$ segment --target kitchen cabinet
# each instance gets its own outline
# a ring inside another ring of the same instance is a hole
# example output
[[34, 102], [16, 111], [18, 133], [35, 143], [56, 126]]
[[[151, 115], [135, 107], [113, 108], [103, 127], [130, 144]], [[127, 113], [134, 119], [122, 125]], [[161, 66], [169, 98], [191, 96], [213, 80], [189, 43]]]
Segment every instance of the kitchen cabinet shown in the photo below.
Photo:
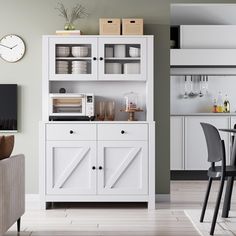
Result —
[[96, 141], [48, 141], [46, 149], [47, 156], [46, 161], [46, 166], [47, 184], [46, 188], [47, 194], [58, 194], [62, 195], [69, 194], [96, 194], [96, 170], [92, 167], [96, 167]]
[[235, 128], [234, 127], [236, 124], [236, 117], [231, 117], [231, 128]]
[[[171, 119], [171, 170], [206, 170], [209, 168], [209, 164], [207, 161], [207, 148], [204, 134], [200, 125], [200, 122], [203, 122], [212, 124], [218, 128], [230, 128], [230, 124], [233, 129], [234, 122], [236, 125], [236, 118], [228, 116], [201, 116], [172, 116]], [[229, 163], [230, 138], [229, 134], [224, 132], [220, 132], [221, 137], [225, 142], [226, 153], [227, 157], [226, 161]]]
[[100, 169], [98, 171], [98, 194], [120, 194], [148, 194], [148, 161], [147, 156], [148, 154], [147, 141], [98, 141], [98, 165]]
[[[218, 128], [230, 128], [230, 121], [229, 117], [224, 117], [204, 116], [200, 117], [186, 116], [185, 119], [185, 170], [206, 170], [209, 168], [209, 164], [207, 161], [207, 148], [205, 139], [203, 131], [200, 125], [200, 122], [210, 123]], [[226, 150], [227, 156], [227, 163], [229, 160], [228, 154], [229, 152], [229, 134], [221, 132], [221, 136], [225, 141]]]
[[172, 118], [171, 116], [170, 128], [171, 132], [170, 136], [171, 140], [170, 146], [171, 146], [170, 152], [171, 170], [183, 170], [184, 168], [184, 117], [178, 116], [173, 116]]
[[[67, 79], [68, 80], [97, 80], [98, 75], [97, 70], [98, 72], [98, 65], [97, 61], [98, 53], [98, 41], [96, 37], [82, 37], [78, 38], [74, 37], [49, 37], [51, 38], [46, 37], [45, 40], [49, 48], [48, 57], [48, 64], [49, 80], [54, 81], [58, 81]], [[79, 62], [86, 63], [87, 67], [87, 72], [81, 74], [77, 73], [73, 74], [72, 69], [73, 65], [71, 64], [74, 62]], [[88, 47], [88, 55], [81, 57], [74, 57], [72, 54], [72, 47]], [[58, 49], [61, 48], [69, 48], [70, 52], [68, 56], [65, 54], [59, 54]], [[68, 72], [58, 71], [60, 67], [64, 68], [68, 68]], [[60, 63], [67, 63], [67, 65], [60, 65]]]
[[[49, 77], [51, 81], [66, 80], [110, 80], [112, 75], [112, 80], [146, 80], [146, 67], [147, 59], [146, 55], [147, 47], [147, 41], [145, 37], [105, 37], [88, 36], [79, 38], [73, 37], [51, 37], [49, 40]], [[88, 54], [85, 56], [73, 56], [72, 51], [74, 47], [84, 47], [88, 48]], [[86, 66], [86, 70], [81, 73], [77, 73], [78, 69], [73, 72], [74, 63], [80, 63], [79, 68]], [[59, 50], [64, 50], [65, 47], [70, 49], [70, 54], [65, 56], [61, 55]], [[68, 70], [64, 71], [65, 63]], [[133, 49], [136, 51], [129, 52]]]
[[[111, 75], [113, 80], [145, 80], [146, 70], [146, 65], [147, 61], [146, 54], [147, 46], [145, 38], [121, 38], [113, 38], [105, 37], [103, 38], [99, 38], [98, 42], [99, 52], [99, 80], [110, 80]], [[131, 53], [132, 48], [135, 48], [137, 51], [136, 55]], [[106, 54], [109, 49], [113, 52], [113, 56]], [[111, 74], [110, 70], [114, 67], [114, 71], [118, 71]], [[120, 71], [118, 68], [115, 67], [120, 67]]]
[[227, 49], [225, 48], [231, 49], [236, 47], [236, 44], [234, 39], [236, 35], [236, 26], [234, 25], [182, 25], [181, 24], [180, 29], [181, 48], [186, 49], [221, 49]]
[[[153, 106], [154, 102], [153, 59], [153, 36], [142, 35], [138, 36], [105, 36], [101, 35], [79, 36], [63, 36], [47, 35], [43, 37], [42, 102], [42, 119], [40, 123], [39, 136], [40, 146], [39, 151], [40, 167], [40, 192], [41, 206], [44, 210], [49, 202], [147, 202], [149, 209], [155, 209], [155, 126]], [[125, 112], [121, 112], [125, 94], [132, 92], [138, 94], [140, 111], [135, 115], [136, 121], [127, 121], [129, 115]], [[102, 101], [115, 101], [115, 121], [99, 121], [95, 119], [98, 113], [98, 104]], [[88, 103], [94, 103], [89, 107], [93, 112], [95, 120], [88, 121], [77, 113], [72, 112], [79, 109], [83, 110]], [[94, 99], [90, 102], [87, 97], [87, 102], [80, 102], [71, 100], [63, 101], [75, 96], [82, 97], [86, 94], [92, 94]], [[50, 118], [51, 111], [56, 107], [58, 111], [52, 119]], [[59, 101], [52, 101], [51, 97], [56, 97]], [[65, 91], [61, 97], [60, 91]]]

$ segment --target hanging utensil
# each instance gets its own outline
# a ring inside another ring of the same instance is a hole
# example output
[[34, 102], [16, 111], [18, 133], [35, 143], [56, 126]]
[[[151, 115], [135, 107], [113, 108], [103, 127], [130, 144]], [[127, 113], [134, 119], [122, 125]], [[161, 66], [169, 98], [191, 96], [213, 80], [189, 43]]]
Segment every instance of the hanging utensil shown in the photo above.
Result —
[[184, 89], [184, 94], [183, 98], [186, 99], [188, 98], [188, 89], [187, 76], [185, 76]]
[[[202, 88], [202, 77], [200, 74], [199, 84], [199, 88], [200, 92], [199, 93], [199, 97], [203, 97]], [[203, 75], [203, 77], [204, 77], [204, 76]]]
[[206, 76], [205, 86], [206, 94], [208, 94], [208, 88], [209, 90], [208, 85], [208, 76]]
[[196, 95], [193, 91], [193, 76], [191, 76], [190, 85], [190, 93], [187, 95], [190, 97], [195, 97]]

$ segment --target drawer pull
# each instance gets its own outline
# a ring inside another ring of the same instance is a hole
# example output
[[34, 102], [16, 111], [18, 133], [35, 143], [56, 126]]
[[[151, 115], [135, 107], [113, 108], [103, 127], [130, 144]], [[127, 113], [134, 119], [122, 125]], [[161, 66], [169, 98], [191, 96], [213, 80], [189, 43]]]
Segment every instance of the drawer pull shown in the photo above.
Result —
[[72, 130], [70, 130], [70, 134], [73, 134], [75, 132]]
[[98, 59], [95, 57], [93, 57], [93, 60], [96, 61]]
[[103, 169], [102, 166], [99, 166], [99, 170], [102, 170]]
[[103, 61], [103, 57], [98, 58], [101, 60], [99, 61]]
[[97, 168], [94, 166], [91, 168], [94, 170]]
[[121, 130], [121, 134], [125, 134], [125, 131], [123, 130]]

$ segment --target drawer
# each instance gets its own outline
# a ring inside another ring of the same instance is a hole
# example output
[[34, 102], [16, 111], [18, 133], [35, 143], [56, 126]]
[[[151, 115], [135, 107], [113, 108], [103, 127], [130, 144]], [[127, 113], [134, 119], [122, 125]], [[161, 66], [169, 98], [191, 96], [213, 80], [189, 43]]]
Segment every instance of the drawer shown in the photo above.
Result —
[[98, 127], [98, 140], [147, 140], [148, 138], [148, 125], [146, 124], [99, 124]]
[[96, 140], [96, 125], [94, 124], [48, 124], [46, 128], [46, 134], [47, 140]]

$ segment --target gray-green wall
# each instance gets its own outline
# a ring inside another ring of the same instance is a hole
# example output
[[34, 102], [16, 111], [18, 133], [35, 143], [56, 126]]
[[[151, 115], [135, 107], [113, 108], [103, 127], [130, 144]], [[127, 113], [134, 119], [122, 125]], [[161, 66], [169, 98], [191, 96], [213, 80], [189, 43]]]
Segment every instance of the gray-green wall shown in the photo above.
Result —
[[[62, 18], [58, 17], [58, 13], [54, 9], [58, 1], [54, 0], [0, 0], [0, 37], [10, 33], [14, 33], [23, 37], [27, 46], [27, 53], [23, 60], [14, 64], [7, 63], [0, 59], [0, 83], [16, 83], [20, 85], [19, 100], [19, 133], [16, 134], [16, 143], [14, 153], [24, 153], [26, 157], [26, 193], [38, 193], [38, 123], [41, 118], [41, 69], [42, 65], [41, 58], [41, 36], [45, 34], [54, 34], [56, 29], [61, 29], [64, 23]], [[155, 85], [154, 89], [155, 97], [155, 117], [157, 124], [157, 141], [156, 145], [157, 155], [156, 177], [157, 187], [157, 193], [169, 193], [169, 170], [170, 160], [169, 124], [170, 96], [169, 73], [169, 24], [170, 12], [169, 8], [170, 0], [83, 0], [81, 1], [88, 9], [91, 15], [86, 19], [82, 19], [78, 26], [85, 34], [98, 34], [98, 19], [101, 17], [142, 17], [145, 21], [145, 33], [156, 35], [155, 40]], [[192, 3], [236, 2], [236, 1], [184, 1], [172, 0], [173, 3]], [[79, 1], [74, 0], [62, 0], [69, 8]]]
[[[27, 46], [27, 53], [23, 60], [15, 64], [7, 63], [0, 59], [0, 83], [16, 83], [20, 85], [19, 102], [19, 133], [16, 134], [16, 143], [14, 153], [24, 153], [26, 157], [26, 193], [38, 193], [38, 123], [41, 118], [41, 70], [42, 66], [41, 57], [41, 36], [47, 34], [54, 34], [56, 29], [62, 29], [64, 21], [60, 18], [55, 10], [58, 0], [0, 0], [0, 37], [10, 33], [14, 33], [23, 37]], [[156, 35], [155, 44], [155, 50], [156, 54], [155, 61], [155, 115], [157, 123], [157, 189], [158, 193], [169, 193], [169, 87], [169, 51], [168, 47], [169, 43], [169, 1], [165, 0], [85, 0], [81, 1], [88, 9], [91, 15], [86, 19], [82, 19], [78, 26], [85, 34], [98, 34], [98, 21], [100, 17], [143, 17], [147, 26], [144, 28], [147, 33]], [[73, 0], [64, 0], [64, 2], [69, 8], [79, 1]]]

